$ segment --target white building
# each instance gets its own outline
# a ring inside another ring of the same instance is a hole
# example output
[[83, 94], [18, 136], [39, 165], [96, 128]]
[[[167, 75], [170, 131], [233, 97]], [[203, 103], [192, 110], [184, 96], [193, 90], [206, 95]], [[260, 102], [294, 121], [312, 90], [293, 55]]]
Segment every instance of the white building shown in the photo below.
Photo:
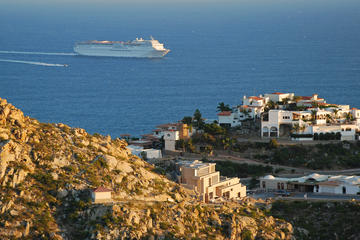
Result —
[[151, 159], [162, 158], [162, 155], [161, 150], [157, 149], [144, 149], [143, 147], [134, 145], [128, 145], [127, 148], [130, 149], [130, 150], [132, 154], [137, 156], [141, 158], [144, 156], [141, 154], [144, 154], [147, 159]]
[[264, 107], [266, 104], [270, 99], [269, 97], [264, 97], [261, 95], [259, 96], [251, 96], [249, 97], [243, 96], [243, 100], [242, 105], [255, 106]]
[[[341, 140], [354, 140], [358, 130], [360, 129], [360, 119], [355, 119], [355, 121], [347, 122], [346, 119], [336, 119], [334, 112], [328, 109], [310, 108], [305, 111], [270, 110], [267, 114], [268, 115], [261, 120], [261, 137], [278, 137], [289, 136], [291, 131], [293, 133], [293, 128], [296, 124], [301, 127], [297, 134], [309, 135], [332, 133], [341, 133]], [[354, 114], [358, 114], [357, 110]]]
[[107, 202], [112, 201], [112, 199], [111, 194], [112, 190], [101, 186], [97, 188], [92, 190], [91, 192], [92, 200], [94, 203]]
[[320, 98], [319, 99], [318, 94], [314, 94], [311, 96], [300, 96], [299, 100], [297, 102], [297, 106], [305, 106], [310, 107], [315, 103], [319, 104], [326, 103], [325, 99], [324, 98]]
[[246, 186], [242, 185], [239, 178], [231, 178], [221, 177], [219, 172], [215, 170], [215, 163], [204, 163], [200, 161], [196, 160], [194, 161], [183, 161], [178, 163], [179, 169], [181, 173], [180, 179], [180, 183], [187, 187], [195, 190], [199, 195], [202, 200], [206, 202], [211, 201], [217, 198], [234, 199], [241, 198], [246, 196]]
[[360, 193], [360, 176], [328, 175], [322, 175], [314, 173], [307, 176], [300, 177], [296, 178], [285, 178], [275, 177], [270, 175], [260, 178], [260, 188], [267, 191], [283, 190], [299, 192], [312, 192], [316, 193], [337, 194], [356, 194]]
[[167, 130], [169, 131], [164, 131], [165, 149], [165, 150], [170, 151], [175, 151], [176, 141], [180, 139], [179, 134], [180, 132], [177, 130]]
[[284, 100], [282, 99], [288, 98], [286, 99], [292, 100], [294, 96], [294, 93], [285, 93], [276, 92], [269, 94], [265, 94], [264, 96], [270, 100], [276, 103], [278, 102], [282, 102]]

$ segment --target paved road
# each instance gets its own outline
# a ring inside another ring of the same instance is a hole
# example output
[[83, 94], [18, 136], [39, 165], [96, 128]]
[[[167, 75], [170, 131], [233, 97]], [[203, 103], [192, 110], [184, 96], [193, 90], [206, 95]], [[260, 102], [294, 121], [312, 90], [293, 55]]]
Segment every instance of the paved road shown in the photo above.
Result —
[[313, 200], [334, 201], [348, 201], [353, 199], [357, 201], [360, 201], [360, 196], [358, 195], [350, 195], [330, 194], [323, 194], [311, 193], [307, 193], [307, 197], [304, 197], [304, 193], [292, 193], [291, 196], [287, 197], [283, 197], [275, 195], [275, 193], [266, 192], [264, 193], [256, 193], [248, 196], [258, 199], [264, 199], [271, 198], [275, 199], [294, 200]]
[[[297, 177], [314, 173], [329, 175], [353, 175], [360, 174], [360, 168], [340, 170], [315, 170], [311, 169], [294, 167], [274, 164], [264, 163], [258, 160], [251, 159], [240, 157], [228, 155], [223, 155], [219, 154], [221, 155], [211, 157], [207, 157], [208, 160], [219, 161], [229, 161], [235, 163], [245, 163], [255, 165], [270, 166], [276, 169], [284, 169], [289, 172], [293, 172], [295, 173], [278, 174], [278, 176], [283, 177]], [[202, 156], [193, 154], [193, 156], [182, 157], [187, 160], [198, 160], [202, 158]]]
[[281, 165], [272, 164], [268, 164], [261, 162], [257, 160], [250, 159], [233, 156], [225, 155], [219, 155], [216, 157], [211, 157], [207, 158], [210, 160], [219, 161], [228, 161], [236, 163], [246, 163], [250, 164], [266, 166], [270, 166], [276, 169], [282, 168], [289, 171], [293, 170], [296, 172], [293, 174], [285, 174], [283, 175], [279, 174], [279, 176], [295, 177], [301, 175], [299, 174], [305, 175], [312, 174], [310, 173], [315, 173], [329, 175], [351, 175], [360, 174], [360, 168], [351, 169], [339, 170], [315, 170], [303, 168], [293, 167]]

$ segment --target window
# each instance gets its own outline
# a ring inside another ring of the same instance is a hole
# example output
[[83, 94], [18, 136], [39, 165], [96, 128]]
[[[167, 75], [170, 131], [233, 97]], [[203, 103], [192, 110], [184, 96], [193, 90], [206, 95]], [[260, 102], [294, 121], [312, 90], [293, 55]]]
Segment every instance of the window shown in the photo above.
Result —
[[277, 183], [277, 189], [280, 189], [280, 183]]
[[284, 190], [284, 183], [281, 183], [281, 189]]
[[265, 188], [266, 188], [266, 185], [265, 181], [262, 181], [262, 187]]

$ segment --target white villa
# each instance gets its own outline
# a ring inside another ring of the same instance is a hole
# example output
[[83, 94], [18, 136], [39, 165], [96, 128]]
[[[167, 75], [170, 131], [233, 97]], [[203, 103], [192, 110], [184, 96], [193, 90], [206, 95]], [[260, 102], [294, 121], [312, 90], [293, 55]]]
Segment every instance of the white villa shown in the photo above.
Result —
[[232, 111], [225, 111], [218, 113], [218, 122], [220, 126], [227, 126], [232, 127], [241, 126], [242, 121], [259, 118], [261, 117], [261, 113], [264, 112], [265, 107], [269, 100], [269, 97], [264, 97], [262, 95], [258, 96], [251, 96], [249, 97], [243, 96], [243, 101], [241, 106], [233, 107]]
[[260, 188], [267, 191], [283, 190], [299, 192], [312, 192], [316, 193], [337, 194], [351, 194], [355, 195], [360, 193], [360, 176], [328, 175], [322, 175], [314, 173], [307, 176], [300, 177], [296, 178], [285, 178], [275, 177], [270, 175], [260, 178]]
[[221, 177], [219, 172], [215, 170], [215, 163], [204, 163], [200, 161], [197, 160], [193, 161], [183, 161], [177, 164], [181, 173], [179, 181], [182, 184], [186, 187], [193, 189], [199, 194], [201, 200], [208, 202], [218, 198], [230, 199], [234, 199], [241, 198], [246, 196], [246, 186], [242, 185], [239, 178], [231, 178]]
[[260, 119], [265, 110], [266, 106], [270, 101], [277, 105], [277, 109], [284, 109], [284, 102], [290, 103], [294, 104], [298, 106], [311, 107], [314, 102], [318, 104], [325, 104], [326, 102], [323, 98], [319, 98], [317, 94], [313, 94], [312, 96], [301, 96], [295, 97], [294, 93], [285, 93], [276, 92], [257, 96], [251, 96], [249, 97], [243, 96], [242, 105], [233, 107], [231, 111], [225, 111], [218, 113], [218, 122], [220, 126], [225, 126], [232, 127], [241, 126], [242, 122], [243, 121], [251, 119]]
[[317, 94], [313, 94], [312, 96], [301, 96], [295, 97], [293, 93], [273, 93], [264, 95], [272, 101], [284, 101], [284, 97], [288, 99], [288, 104], [295, 104], [303, 110], [294, 111], [285, 109], [284, 104], [279, 106], [275, 109], [269, 110], [268, 113], [263, 113], [261, 120], [261, 137], [265, 138], [272, 137], [287, 137], [293, 132], [293, 140], [312, 140], [317, 136], [325, 134], [338, 134], [340, 140], [355, 140], [360, 129], [360, 109], [352, 108], [348, 105], [327, 104], [324, 98], [319, 98]]
[[[310, 136], [316, 134], [337, 133], [341, 135], [341, 140], [355, 140], [357, 132], [360, 130], [360, 115], [358, 109], [338, 108], [331, 107], [323, 109], [317, 108], [309, 108], [304, 111], [270, 110], [261, 120], [261, 135], [263, 138], [270, 137], [281, 137], [288, 136], [290, 132], [298, 134], [299, 136], [304, 135]], [[304, 138], [300, 138], [296, 140], [313, 140], [313, 137]]]
[[161, 150], [157, 149], [151, 149], [153, 148], [147, 149], [143, 148], [145, 147], [133, 145], [128, 145], [127, 148], [130, 149], [130, 150], [132, 154], [137, 156], [141, 158], [142, 158], [144, 154], [147, 159], [151, 159], [162, 158], [162, 155]]
[[265, 94], [264, 96], [268, 98], [270, 98], [268, 99], [274, 102], [274, 103], [281, 102], [285, 99], [286, 99], [286, 98], [290, 100], [293, 99], [294, 95], [294, 93], [285, 93], [276, 92], [269, 94]]

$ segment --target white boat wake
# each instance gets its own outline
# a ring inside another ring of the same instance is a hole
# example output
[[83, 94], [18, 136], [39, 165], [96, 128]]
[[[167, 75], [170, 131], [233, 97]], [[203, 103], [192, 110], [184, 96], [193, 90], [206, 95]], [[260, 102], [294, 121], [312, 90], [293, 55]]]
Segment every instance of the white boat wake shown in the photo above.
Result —
[[68, 67], [68, 65], [66, 64], [62, 64], [46, 63], [42, 62], [28, 61], [15, 60], [7, 59], [0, 59], [0, 62], [6, 62], [15, 63], [19, 63], [35, 65], [47, 66], [56, 67]]
[[0, 54], [18, 54], [35, 55], [55, 55], [70, 56], [74, 56], [79, 54], [73, 53], [57, 53], [41, 52], [30, 52], [14, 51], [0, 51]]

